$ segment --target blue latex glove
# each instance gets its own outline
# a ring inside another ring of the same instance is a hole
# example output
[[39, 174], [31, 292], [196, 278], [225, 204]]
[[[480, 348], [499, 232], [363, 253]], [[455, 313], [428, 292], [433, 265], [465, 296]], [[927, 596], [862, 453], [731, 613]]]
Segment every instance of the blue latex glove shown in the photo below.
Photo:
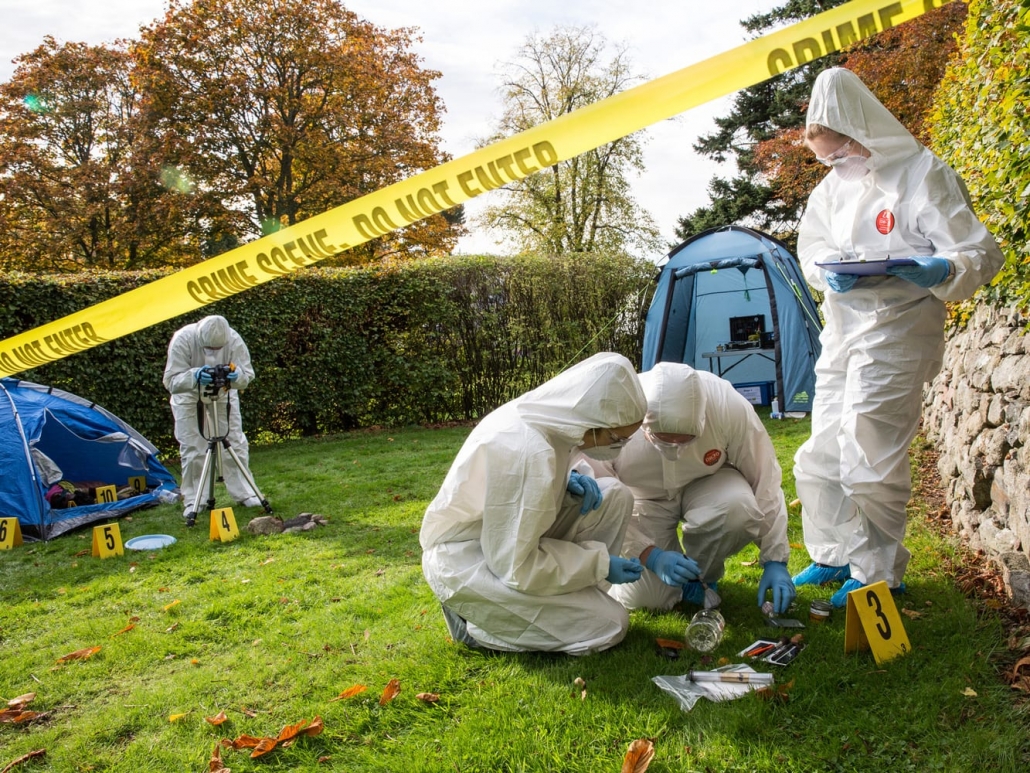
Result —
[[903, 266], [894, 266], [887, 268], [887, 273], [906, 280], [923, 288], [931, 288], [945, 281], [950, 273], [951, 263], [947, 259], [939, 257], [926, 257], [921, 256], [912, 258], [917, 265]]
[[654, 573], [666, 584], [672, 586], [680, 586], [689, 581], [700, 579], [700, 568], [696, 562], [682, 554], [674, 551], [666, 551], [653, 547], [646, 560], [646, 567]]
[[785, 563], [781, 562], [770, 561], [765, 564], [758, 592], [758, 605], [760, 606], [764, 603], [767, 591], [772, 590], [774, 613], [779, 614], [785, 613], [796, 596], [796, 590]]
[[843, 293], [852, 289], [857, 281], [858, 276], [853, 274], [845, 274], [824, 270], [825, 279], [829, 287], [833, 290], [839, 293]]
[[638, 558], [626, 559], [619, 556], [609, 555], [610, 562], [609, 571], [606, 579], [613, 584], [621, 584], [634, 582], [640, 578], [643, 568]]
[[591, 477], [572, 470], [566, 490], [574, 496], [582, 497], [583, 501], [580, 511], [580, 515], [586, 515], [589, 511], [598, 509], [602, 501], [602, 495], [598, 483]]
[[197, 384], [208, 385], [213, 382], [213, 378], [207, 368], [202, 367], [194, 369], [194, 379]]
[[231, 383], [236, 381], [239, 376], [239, 372], [234, 369], [229, 372], [226, 377], [226, 380]]

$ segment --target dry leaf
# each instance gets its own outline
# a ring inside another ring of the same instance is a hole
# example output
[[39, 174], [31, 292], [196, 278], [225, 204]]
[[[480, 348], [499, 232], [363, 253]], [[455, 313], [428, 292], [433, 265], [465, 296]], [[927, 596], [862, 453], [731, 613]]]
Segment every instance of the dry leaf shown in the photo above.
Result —
[[621, 773], [644, 773], [647, 769], [654, 755], [654, 745], [652, 741], [648, 739], [637, 739], [632, 742], [624, 758]]
[[225, 769], [222, 763], [221, 756], [221, 748], [219, 744], [215, 744], [212, 755], [209, 761], [209, 773], [219, 773]]
[[131, 623], [118, 632], [111, 635], [111, 638], [121, 635], [125, 633], [134, 629], [136, 624]]
[[428, 703], [434, 703], [438, 702], [440, 697], [439, 694], [426, 692], [416, 693], [416, 699]]
[[270, 738], [262, 738], [249, 756], [255, 758], [271, 752], [277, 746], [277, 740]]
[[356, 684], [348, 688], [342, 692], [335, 698], [330, 700], [329, 702], [333, 702], [350, 698], [367, 690], [365, 685]]
[[172, 608], [181, 603], [179, 599], [176, 599], [171, 602], [163, 607], [163, 611], [168, 612]]
[[574, 686], [581, 689], [585, 688], [586, 682], [581, 677], [577, 677], [573, 682]]
[[265, 560], [259, 563], [259, 566], [264, 566], [269, 564], [275, 561], [275, 557], [270, 557]]
[[963, 690], [962, 695], [969, 697], [977, 697], [978, 694], [971, 688], [968, 687]]
[[233, 749], [238, 750], [248, 748], [256, 748], [263, 739], [243, 734], [233, 740], [231, 744]]
[[212, 717], [205, 717], [205, 721], [213, 725], [218, 726], [229, 720], [224, 711], [220, 711], [218, 714]]
[[182, 719], [187, 716], [191, 712], [183, 712], [185, 713], [174, 714], [170, 715], [168, 719], [170, 723], [174, 723]]
[[369, 629], [365, 629], [364, 633], [363, 635], [366, 642], [369, 641], [370, 637], [371, 634]]
[[8, 706], [14, 708], [21, 708], [34, 700], [37, 694], [34, 692], [32, 693], [28, 693], [9, 700], [7, 703]]
[[283, 727], [278, 735], [276, 741], [281, 742], [287, 741], [298, 735], [308, 724], [306, 720], [303, 720], [295, 724]]
[[12, 761], [1, 770], [0, 773], [8, 773], [22, 763], [34, 758], [43, 756], [47, 753], [45, 749], [39, 749], [28, 753]]
[[180, 623], [176, 621], [173, 625], [166, 629], [166, 632], [169, 633], [173, 632], [179, 627]]
[[311, 737], [316, 736], [322, 733], [324, 729], [324, 724], [322, 719], [320, 716], [316, 716], [312, 721], [308, 727], [303, 730], [302, 735]]
[[86, 556], [91, 555], [92, 549], [85, 549], [75, 553], [73, 557], [82, 557]]
[[47, 714], [19, 708], [8, 709], [0, 710], [0, 724], [18, 724], [30, 722], [37, 719], [45, 717]]
[[253, 718], [257, 717], [258, 712], [254, 710], [249, 709], [243, 705], [240, 710], [246, 717]]
[[913, 610], [906, 608], [901, 608], [901, 613], [914, 620], [922, 617], [923, 613]]
[[97, 652], [101, 650], [101, 646], [99, 646], [84, 648], [58, 658], [56, 662], [63, 662], [75, 660], [81, 660], [88, 659]]
[[389, 681], [380, 698], [379, 703], [382, 706], [387, 704], [395, 698], [400, 691], [401, 687], [399, 679], [394, 678]]

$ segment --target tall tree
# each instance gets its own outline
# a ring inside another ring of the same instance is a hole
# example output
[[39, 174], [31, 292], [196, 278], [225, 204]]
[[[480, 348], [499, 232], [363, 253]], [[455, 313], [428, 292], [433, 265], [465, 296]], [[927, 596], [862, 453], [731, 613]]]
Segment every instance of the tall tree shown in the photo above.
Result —
[[[660, 237], [652, 218], [636, 204], [629, 190], [629, 175], [642, 169], [642, 141], [639, 134], [633, 134], [558, 164], [506, 187], [501, 203], [487, 207], [482, 216], [483, 223], [508, 235], [519, 249], [557, 255], [572, 252], [630, 251], [650, 252], [660, 247]], [[518, 52], [516, 61], [507, 64], [502, 89], [504, 111], [492, 141], [510, 136], [616, 94], [641, 78], [632, 74], [630, 63], [623, 48], [607, 59], [607, 41], [591, 27], [558, 27], [547, 35], [531, 34]]]
[[30, 271], [66, 271], [87, 268], [125, 269], [169, 261], [187, 235], [182, 232], [179, 215], [171, 216], [177, 205], [153, 179], [147, 178], [134, 123], [140, 97], [130, 77], [130, 61], [123, 48], [70, 43], [61, 45], [48, 36], [37, 49], [18, 58], [13, 79], [0, 86], [0, 266]]
[[[438, 131], [442, 106], [431, 84], [440, 73], [422, 68], [410, 47], [415, 39], [412, 29], [384, 30], [358, 18], [335, 0], [170, 0], [166, 17], [142, 31], [142, 39], [133, 49], [146, 98], [145, 110], [150, 135], [160, 140], [164, 157], [202, 191], [216, 191], [237, 216], [222, 239], [232, 239], [275, 231], [441, 163], [447, 157], [438, 149]], [[432, 217], [343, 254], [334, 262], [355, 263], [392, 255], [425, 254], [451, 250], [462, 230], [460, 211]]]

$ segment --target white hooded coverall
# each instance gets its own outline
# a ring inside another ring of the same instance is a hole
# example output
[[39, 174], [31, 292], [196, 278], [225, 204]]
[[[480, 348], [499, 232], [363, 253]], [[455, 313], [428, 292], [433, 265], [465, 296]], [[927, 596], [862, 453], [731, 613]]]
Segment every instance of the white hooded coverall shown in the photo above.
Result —
[[603, 496], [601, 507], [580, 516], [581, 501], [566, 492], [576, 448], [589, 429], [632, 425], [642, 420], [646, 404], [632, 364], [621, 355], [601, 352], [487, 415], [467, 438], [424, 517], [420, 537], [425, 577], [434, 593], [446, 607], [466, 621], [469, 635], [486, 647], [506, 651], [553, 651], [581, 655], [609, 648], [624, 639], [628, 626], [628, 612], [605, 592], [610, 556], [619, 554], [633, 500], [627, 490], [614, 479], [598, 480]]
[[[639, 376], [648, 404], [644, 425], [653, 432], [694, 435], [696, 439], [683, 447], [677, 460], [666, 459], [641, 432], [636, 432], [614, 462], [591, 462], [598, 475], [612, 471], [632, 492], [635, 502], [623, 547], [624, 557], [637, 557], [649, 546], [685, 553], [700, 565], [703, 581], [712, 582], [722, 578], [725, 560], [753, 541], [760, 546], [760, 561], [788, 561], [787, 512], [781, 485], [782, 475], [772, 442], [751, 404], [728, 381], [684, 364], [662, 362]], [[609, 593], [629, 609], [643, 608], [667, 610], [682, 599], [682, 587], [666, 585], [657, 575], [647, 569], [636, 583], [612, 586]], [[676, 532], [682, 523], [682, 546]]]
[[[249, 351], [242, 339], [221, 316], [213, 315], [181, 328], [171, 338], [163, 379], [164, 386], [171, 394], [170, 401], [175, 423], [175, 436], [180, 445], [182, 474], [181, 491], [185, 508], [189, 510], [195, 499], [207, 446], [207, 437], [224, 435], [249, 473], [249, 446], [243, 431], [238, 393], [252, 381], [255, 375]], [[194, 373], [196, 367], [235, 364], [238, 376], [230, 389], [221, 391], [208, 405], [207, 417], [217, 422], [217, 426], [205, 426], [203, 434], [198, 423], [198, 405], [200, 394]], [[258, 502], [235, 464], [230, 460], [221, 469], [227, 491], [237, 503], [257, 506]], [[220, 350], [212, 357], [205, 357], [205, 347]], [[228, 409], [228, 430], [225, 424]]]
[[[944, 345], [945, 301], [966, 299], [996, 274], [1005, 260], [996, 243], [974, 213], [964, 183], [952, 169], [920, 144], [850, 70], [835, 68], [822, 72], [815, 81], [806, 123], [819, 124], [854, 139], [871, 152], [866, 176], [848, 182], [831, 170], [813, 191], [799, 229], [798, 253], [810, 286], [824, 292], [822, 352], [817, 364], [811, 436], [796, 453], [794, 473], [802, 506], [805, 543], [813, 561], [832, 566], [850, 565], [851, 577], [866, 584], [885, 580], [892, 589], [901, 583], [911, 553], [902, 544], [911, 483], [908, 450], [920, 421], [923, 385], [940, 371]], [[840, 258], [873, 259], [925, 256], [945, 257], [954, 266], [954, 275], [928, 290], [895, 276], [861, 276], [851, 290], [841, 293], [829, 289], [818, 263]]]

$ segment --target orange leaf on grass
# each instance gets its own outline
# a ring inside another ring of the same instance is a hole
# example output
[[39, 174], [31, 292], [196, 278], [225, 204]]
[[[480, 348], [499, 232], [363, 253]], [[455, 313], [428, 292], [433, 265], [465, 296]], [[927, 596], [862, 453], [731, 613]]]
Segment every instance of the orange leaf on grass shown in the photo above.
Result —
[[212, 753], [212, 755], [209, 761], [209, 773], [222, 773], [222, 771], [226, 770], [222, 762], [221, 755], [221, 746], [216, 744]]
[[647, 769], [654, 755], [654, 745], [652, 741], [648, 739], [637, 739], [631, 743], [625, 756], [621, 770], [621, 773], [644, 773]]
[[283, 727], [278, 735], [276, 741], [281, 742], [287, 741], [298, 735], [308, 724], [307, 720], [303, 720], [297, 723]]
[[118, 632], [111, 635], [111, 638], [121, 635], [128, 632], [134, 629], [136, 624], [131, 623]]
[[101, 650], [101, 646], [97, 646], [84, 648], [68, 654], [57, 659], [57, 662], [65, 662], [75, 660], [82, 660], [90, 658], [93, 655]]
[[171, 602], [163, 607], [163, 611], [167, 612], [174, 607], [181, 603], [179, 599], [176, 599]]
[[415, 695], [416, 699], [420, 700], [427, 703], [434, 703], [438, 702], [440, 698], [439, 694], [426, 692], [422, 692]]
[[367, 690], [365, 685], [356, 684], [343, 691], [335, 698], [330, 700], [329, 702], [333, 702], [350, 698]]
[[379, 705], [386, 705], [395, 698], [400, 691], [401, 687], [399, 679], [394, 678], [389, 681], [380, 698]]
[[27, 693], [12, 699], [8, 700], [7, 705], [12, 708], [21, 708], [34, 700], [37, 694], [34, 692], [32, 693]]
[[244, 734], [233, 740], [231, 744], [233, 749], [238, 750], [248, 748], [256, 748], [262, 739]]
[[303, 735], [311, 737], [321, 734], [324, 729], [324, 724], [322, 719], [320, 716], [316, 716], [308, 727], [303, 730]]
[[278, 743], [276, 739], [268, 738], [262, 738], [249, 756], [253, 759], [273, 751]]
[[0, 710], [0, 724], [18, 724], [28, 722], [41, 717], [46, 716], [46, 714], [20, 708], [7, 709]]
[[205, 717], [205, 721], [213, 725], [218, 726], [229, 720], [227, 716], [224, 711], [220, 711], [218, 714], [212, 717]]

